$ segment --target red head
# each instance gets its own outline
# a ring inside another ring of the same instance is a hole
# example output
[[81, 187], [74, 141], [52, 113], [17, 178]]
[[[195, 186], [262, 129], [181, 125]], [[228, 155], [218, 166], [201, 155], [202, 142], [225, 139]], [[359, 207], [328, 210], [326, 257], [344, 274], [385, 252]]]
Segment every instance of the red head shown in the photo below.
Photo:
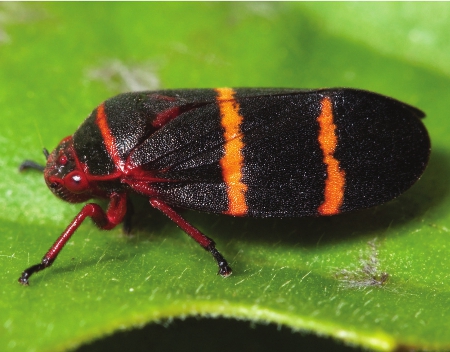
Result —
[[79, 163], [73, 147], [73, 138], [70, 136], [63, 139], [48, 157], [44, 173], [45, 180], [47, 185], [55, 195], [64, 200], [71, 203], [77, 203], [86, 201], [92, 197], [89, 181], [85, 173]]

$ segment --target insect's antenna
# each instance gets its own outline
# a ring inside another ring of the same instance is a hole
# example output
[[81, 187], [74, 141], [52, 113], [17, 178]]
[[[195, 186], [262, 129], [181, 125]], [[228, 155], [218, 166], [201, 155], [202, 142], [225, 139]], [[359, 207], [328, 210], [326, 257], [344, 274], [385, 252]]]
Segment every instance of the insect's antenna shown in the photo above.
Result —
[[19, 171], [21, 172], [25, 170], [32, 169], [42, 172], [44, 171], [45, 167], [31, 160], [26, 160], [20, 164], [19, 167]]
[[[23, 171], [25, 170], [32, 169], [37, 170], [43, 172], [45, 168], [45, 166], [39, 164], [31, 160], [26, 160], [20, 164], [19, 167], [19, 171]], [[45, 148], [43, 148], [43, 153], [46, 159], [47, 161], [49, 157], [49, 153], [47, 149]]]

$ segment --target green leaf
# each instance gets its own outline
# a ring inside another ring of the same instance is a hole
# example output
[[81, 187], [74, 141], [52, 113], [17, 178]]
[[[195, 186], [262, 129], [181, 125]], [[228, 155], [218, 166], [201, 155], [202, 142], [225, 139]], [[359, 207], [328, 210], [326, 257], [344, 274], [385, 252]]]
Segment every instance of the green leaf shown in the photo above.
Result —
[[[372, 349], [389, 351], [404, 348], [446, 350], [450, 349], [449, 318], [450, 283], [448, 234], [450, 230], [448, 175], [450, 171], [447, 107], [449, 92], [449, 3], [6, 3], [0, 5], [0, 136], [2, 177], [0, 183], [0, 285], [3, 291], [0, 306], [0, 349], [7, 351], [51, 351], [71, 349], [121, 330], [189, 316], [222, 317], [282, 325], [292, 329], [306, 331]], [[216, 275], [217, 268], [210, 256], [143, 199], [134, 199], [137, 211], [133, 236], [124, 236], [119, 228], [103, 233], [88, 221], [75, 234], [52, 267], [32, 277], [29, 288], [16, 283], [22, 270], [38, 261], [81, 207], [65, 204], [52, 196], [38, 172], [18, 173], [17, 167], [24, 158], [44, 162], [41, 147], [53, 148], [65, 135], [70, 135], [99, 102], [125, 89], [239, 86], [307, 87], [348, 86], [372, 90], [403, 100], [424, 110], [433, 148], [429, 166], [421, 180], [401, 197], [377, 208], [328, 218], [279, 219], [246, 219], [184, 211], [185, 218], [213, 239], [235, 271], [227, 280]], [[179, 349], [186, 347], [186, 340], [179, 339]], [[215, 336], [219, 339], [225, 332], [216, 329]]]

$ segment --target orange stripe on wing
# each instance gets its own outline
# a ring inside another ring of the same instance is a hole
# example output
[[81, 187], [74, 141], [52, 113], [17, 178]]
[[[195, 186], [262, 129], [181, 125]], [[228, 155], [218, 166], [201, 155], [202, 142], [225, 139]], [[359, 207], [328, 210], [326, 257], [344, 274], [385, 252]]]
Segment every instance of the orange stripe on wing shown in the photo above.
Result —
[[243, 118], [239, 113], [239, 105], [234, 98], [235, 90], [228, 88], [219, 88], [215, 90], [218, 93], [217, 100], [219, 106], [221, 118], [221, 124], [224, 130], [224, 154], [220, 161], [223, 179], [227, 187], [228, 209], [225, 213], [232, 215], [241, 216], [246, 214], [248, 209], [246, 202], [245, 195], [247, 187], [242, 181], [242, 169], [244, 162], [242, 151], [244, 145], [240, 128]]
[[318, 140], [324, 156], [323, 161], [327, 168], [327, 178], [325, 182], [324, 200], [322, 204], [319, 206], [318, 211], [321, 215], [331, 215], [339, 213], [339, 209], [343, 202], [345, 183], [345, 171], [340, 169], [339, 162], [334, 156], [335, 149], [338, 143], [332, 108], [332, 103], [329, 97], [324, 97], [321, 102], [321, 113], [317, 120], [320, 127]]
[[121, 159], [118, 153], [114, 136], [113, 136], [109, 127], [107, 121], [104, 104], [101, 104], [97, 109], [96, 123], [100, 131], [107, 151], [117, 168], [123, 171], [124, 163]]

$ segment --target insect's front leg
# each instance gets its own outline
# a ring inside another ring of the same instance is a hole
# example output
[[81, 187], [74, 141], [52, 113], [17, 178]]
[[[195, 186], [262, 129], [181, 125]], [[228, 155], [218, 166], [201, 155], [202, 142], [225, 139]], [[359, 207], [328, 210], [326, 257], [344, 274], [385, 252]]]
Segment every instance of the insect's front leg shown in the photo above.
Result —
[[115, 193], [111, 195], [109, 206], [106, 212], [97, 204], [93, 203], [86, 204], [48, 251], [43, 258], [40, 263], [32, 266], [23, 271], [21, 276], [18, 281], [22, 284], [28, 285], [30, 276], [35, 273], [51, 266], [64, 246], [84, 220], [87, 217], [91, 217], [95, 224], [102, 229], [112, 229], [123, 220], [127, 209], [127, 198], [126, 194], [117, 194]]

